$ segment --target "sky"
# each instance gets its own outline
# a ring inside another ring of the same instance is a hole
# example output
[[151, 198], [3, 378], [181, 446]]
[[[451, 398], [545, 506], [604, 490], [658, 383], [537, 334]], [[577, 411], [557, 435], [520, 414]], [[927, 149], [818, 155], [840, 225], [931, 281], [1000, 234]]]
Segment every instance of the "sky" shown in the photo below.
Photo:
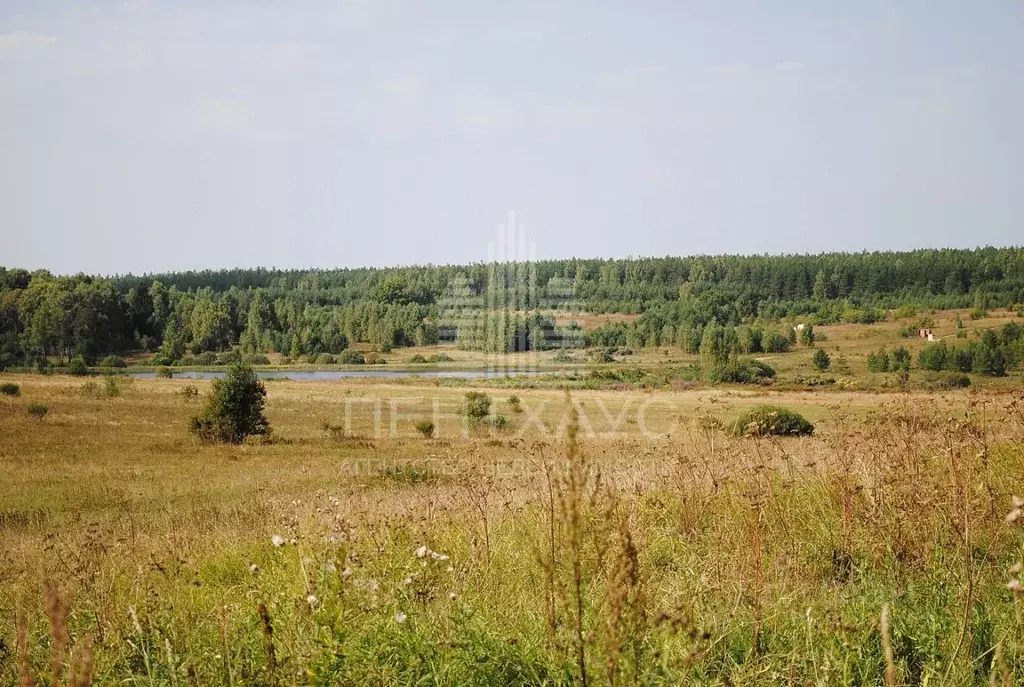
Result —
[[539, 258], [886, 250], [1024, 244], [1024, 4], [1018, 0], [876, 2], [725, 0], [656, 2], [435, 0], [121, 1], [0, 0], [0, 265], [112, 274], [245, 266], [291, 268], [479, 262], [511, 210]]

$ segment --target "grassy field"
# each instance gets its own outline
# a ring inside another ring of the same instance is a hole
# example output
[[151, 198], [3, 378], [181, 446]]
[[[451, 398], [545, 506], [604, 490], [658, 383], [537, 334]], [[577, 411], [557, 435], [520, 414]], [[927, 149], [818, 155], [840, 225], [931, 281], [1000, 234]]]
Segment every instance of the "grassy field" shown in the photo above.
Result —
[[[97, 684], [183, 685], [540, 684], [904, 685], [1019, 684], [1024, 680], [1024, 600], [1009, 585], [1024, 554], [1024, 528], [1006, 520], [1014, 494], [1024, 494], [1024, 420], [1018, 394], [996, 390], [951, 393], [777, 392], [762, 390], [590, 391], [528, 390], [484, 389], [510, 424], [501, 431], [475, 426], [457, 412], [466, 389], [417, 382], [268, 382], [271, 439], [235, 446], [201, 445], [185, 430], [209, 383], [178, 380], [122, 380], [111, 398], [100, 384], [62, 376], [0, 375], [21, 387], [19, 396], [0, 396], [0, 641], [0, 684], [16, 684], [21, 671], [48, 685], [54, 666], [89, 663]], [[817, 424], [813, 438], [736, 438], [724, 430], [740, 411], [766, 401], [798, 410]], [[425, 418], [436, 423], [436, 436], [424, 439], [414, 426]], [[33, 403], [49, 408], [42, 419], [27, 413]], [[507, 403], [517, 393], [520, 413]]]

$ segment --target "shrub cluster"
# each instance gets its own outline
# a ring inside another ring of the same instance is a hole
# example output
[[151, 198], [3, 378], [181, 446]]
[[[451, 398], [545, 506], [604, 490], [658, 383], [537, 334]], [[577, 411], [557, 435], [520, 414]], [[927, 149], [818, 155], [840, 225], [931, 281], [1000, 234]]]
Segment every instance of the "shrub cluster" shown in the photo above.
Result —
[[797, 413], [788, 409], [774, 405], [759, 405], [740, 414], [732, 428], [735, 435], [809, 435], [814, 433], [814, 425]]

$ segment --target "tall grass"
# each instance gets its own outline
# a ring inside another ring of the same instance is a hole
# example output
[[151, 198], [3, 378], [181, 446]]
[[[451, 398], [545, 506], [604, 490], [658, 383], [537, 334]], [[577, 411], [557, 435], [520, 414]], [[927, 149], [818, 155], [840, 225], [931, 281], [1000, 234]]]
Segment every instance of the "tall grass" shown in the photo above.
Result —
[[[71, 388], [32, 388], [32, 394], [60, 409], [55, 422], [40, 426], [22, 412], [5, 416], [0, 455], [10, 486], [0, 488], [5, 553], [0, 559], [0, 637], [12, 651], [0, 652], [0, 684], [287, 685], [307, 684], [870, 685], [1024, 684], [1024, 612], [1019, 564], [1024, 560], [1021, 506], [1012, 497], [1024, 492], [1024, 421], [1021, 404], [1007, 395], [895, 396], [872, 412], [855, 412], [837, 404], [815, 418], [815, 437], [733, 436], [727, 424], [700, 412], [685, 418], [671, 437], [616, 436], [590, 440], [577, 398], [557, 409], [564, 431], [557, 440], [537, 435], [497, 442], [485, 437], [418, 439], [411, 418], [408, 437], [341, 443], [323, 434], [309, 410], [309, 386], [272, 393], [268, 412], [283, 441], [268, 445], [200, 446], [182, 431], [189, 408], [175, 396], [175, 383], [152, 381], [132, 389], [132, 403], [96, 403]], [[449, 410], [453, 423], [460, 396], [453, 392]], [[735, 409], [709, 409], [731, 420]], [[41, 584], [49, 570], [61, 584]], [[528, 411], [534, 392], [520, 394]]]

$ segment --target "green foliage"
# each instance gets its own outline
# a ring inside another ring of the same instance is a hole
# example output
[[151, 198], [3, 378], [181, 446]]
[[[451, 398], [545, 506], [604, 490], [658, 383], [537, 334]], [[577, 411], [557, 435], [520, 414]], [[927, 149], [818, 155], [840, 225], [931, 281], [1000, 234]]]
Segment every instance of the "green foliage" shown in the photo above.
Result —
[[486, 394], [482, 392], [470, 391], [465, 394], [464, 401], [461, 412], [471, 419], [478, 420], [485, 418], [489, 415], [492, 402], [491, 398]]
[[831, 365], [831, 358], [827, 352], [823, 349], [817, 349], [813, 357], [813, 363], [816, 369], [820, 371], [824, 371], [829, 369]]
[[906, 347], [900, 346], [895, 348], [892, 354], [892, 369], [908, 372], [910, 371], [912, 357], [910, 351]]
[[68, 363], [67, 370], [68, 374], [75, 376], [86, 376], [89, 372], [87, 364], [82, 356], [76, 356]]
[[336, 359], [334, 355], [327, 353], [321, 353], [315, 357], [315, 364], [320, 365], [332, 365], [336, 364]]
[[776, 370], [769, 365], [755, 359], [735, 359], [713, 369], [708, 376], [710, 382], [746, 384], [768, 384], [776, 377]]
[[265, 402], [266, 388], [249, 365], [238, 363], [230, 368], [225, 378], [214, 380], [206, 406], [200, 415], [192, 418], [190, 428], [201, 440], [209, 442], [241, 443], [249, 435], [266, 435], [270, 429], [269, 423], [263, 413]]
[[415, 354], [409, 359], [409, 363], [414, 364], [423, 364], [427, 362], [424, 356], [420, 354]]
[[32, 402], [27, 407], [27, 411], [29, 415], [38, 420], [41, 420], [46, 417], [49, 412], [49, 409], [47, 405], [36, 402]]
[[925, 379], [925, 386], [929, 388], [943, 390], [968, 388], [971, 384], [971, 380], [969, 376], [965, 374], [957, 372], [940, 372], [931, 375]]
[[365, 364], [372, 365], [381, 365], [386, 364], [386, 360], [383, 356], [378, 353], [374, 352], [370, 352], [365, 355]]
[[99, 364], [100, 367], [109, 368], [127, 368], [127, 363], [122, 357], [115, 355], [111, 355], [104, 358]]
[[741, 347], [743, 352], [749, 354], [764, 352], [763, 345], [763, 330], [759, 327], [747, 327], [743, 333]]
[[776, 331], [769, 331], [764, 340], [764, 350], [768, 353], [784, 353], [790, 351], [792, 344], [789, 335]]
[[506, 429], [511, 425], [507, 417], [501, 414], [497, 414], [491, 418], [489, 424], [492, 429], [498, 431], [502, 431]]
[[216, 353], [212, 351], [205, 351], [194, 356], [191, 362], [191, 364], [198, 366], [213, 366], [218, 364], [218, 357]]
[[435, 427], [434, 423], [428, 420], [421, 420], [416, 423], [416, 430], [425, 438], [430, 438], [434, 436], [435, 431]]
[[888, 353], [884, 347], [875, 352], [867, 355], [867, 366], [870, 372], [881, 373], [890, 371], [890, 358]]
[[[899, 318], [911, 318], [919, 308], [971, 308], [973, 317], [982, 317], [990, 308], [1015, 306], [1024, 290], [1024, 258], [1018, 248], [971, 250], [921, 250], [913, 252], [776, 256], [710, 256], [616, 260], [558, 260], [506, 269], [477, 265], [317, 271], [243, 270], [203, 271], [109, 280], [91, 276], [57, 277], [44, 271], [3, 270], [19, 277], [0, 280], [0, 366], [28, 364], [45, 357], [66, 360], [79, 355], [90, 361], [137, 347], [159, 351], [168, 362], [193, 354], [239, 350], [247, 354], [274, 351], [293, 357], [339, 353], [357, 340], [386, 351], [389, 347], [454, 343], [464, 348], [505, 352], [569, 347], [678, 346], [688, 352], [699, 352], [707, 326], [733, 328], [753, 322], [875, 323], [890, 309]], [[542, 312], [491, 318], [485, 303], [517, 303], [527, 282], [547, 297], [568, 292], [582, 311], [638, 314], [636, 321], [611, 321], [585, 333], [573, 324], [562, 326]], [[769, 347], [757, 341], [757, 327], [749, 327], [740, 344], [726, 346], [733, 352], [757, 353]], [[458, 313], [446, 322], [437, 317], [443, 311]], [[710, 357], [721, 355], [713, 344]]]
[[426, 360], [427, 362], [432, 363], [454, 362], [454, 359], [448, 355], [444, 353], [440, 353], [429, 356]]
[[8, 382], [4, 383], [0, 384], [0, 394], [8, 396], [19, 396], [21, 392], [19, 384]]
[[802, 344], [809, 347], [813, 347], [815, 343], [815, 337], [813, 325], [807, 324], [800, 331], [800, 339]]
[[105, 376], [104, 393], [110, 399], [121, 395], [121, 389], [120, 380], [116, 377], [112, 375]]
[[749, 434], [754, 435], [809, 435], [814, 433], [814, 426], [801, 415], [783, 407], [772, 405], [761, 405], [740, 414], [733, 426], [733, 433], [737, 435]]
[[173, 377], [173, 371], [170, 367], [162, 366], [157, 369], [156, 376], [159, 378], [165, 378], [169, 379]]
[[341, 354], [338, 358], [338, 363], [345, 365], [361, 365], [366, 363], [366, 360], [362, 353], [352, 349], [347, 349], [341, 353]]
[[266, 355], [262, 354], [250, 354], [245, 357], [245, 362], [250, 365], [267, 365], [271, 364], [269, 359]]
[[506, 402], [509, 408], [510, 412], [517, 414], [522, 413], [523, 411], [520, 398], [515, 395], [513, 395], [508, 398]]

